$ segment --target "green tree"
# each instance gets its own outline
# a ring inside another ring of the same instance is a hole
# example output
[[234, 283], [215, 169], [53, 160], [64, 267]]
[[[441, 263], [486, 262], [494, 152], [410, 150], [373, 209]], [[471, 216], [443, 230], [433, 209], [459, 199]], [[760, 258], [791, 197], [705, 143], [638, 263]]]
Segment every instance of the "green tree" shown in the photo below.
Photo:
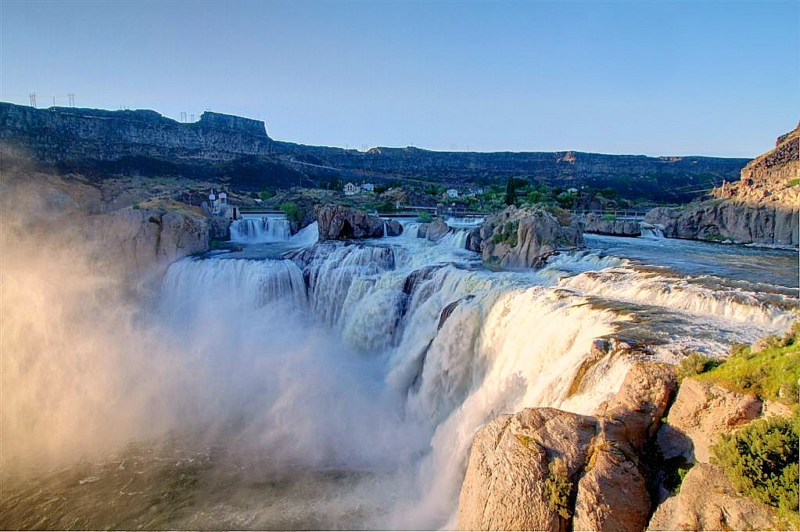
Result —
[[279, 209], [285, 213], [288, 220], [292, 222], [300, 222], [301, 215], [299, 206], [293, 202], [285, 202], [280, 205]]
[[506, 205], [514, 205], [518, 202], [517, 197], [516, 188], [517, 184], [515, 179], [513, 177], [508, 179], [506, 187], [506, 194], [505, 201]]

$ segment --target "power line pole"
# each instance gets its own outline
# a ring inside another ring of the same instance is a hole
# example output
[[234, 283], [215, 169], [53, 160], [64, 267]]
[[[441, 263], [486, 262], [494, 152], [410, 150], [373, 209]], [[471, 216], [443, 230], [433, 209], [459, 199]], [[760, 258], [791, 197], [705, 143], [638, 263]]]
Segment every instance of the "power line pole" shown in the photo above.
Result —
[[180, 121], [183, 123], [187, 122], [186, 121], [186, 112], [184, 111], [183, 110], [180, 114]]
[[70, 107], [74, 107], [74, 97], [75, 97], [74, 93], [69, 93], [71, 94], [68, 94], [69, 103]]
[[30, 93], [29, 94], [29, 98], [31, 107], [36, 108], [36, 93], [34, 92]]
[[54, 108], [56, 106], [56, 102], [54, 94], [52, 97], [53, 105]]

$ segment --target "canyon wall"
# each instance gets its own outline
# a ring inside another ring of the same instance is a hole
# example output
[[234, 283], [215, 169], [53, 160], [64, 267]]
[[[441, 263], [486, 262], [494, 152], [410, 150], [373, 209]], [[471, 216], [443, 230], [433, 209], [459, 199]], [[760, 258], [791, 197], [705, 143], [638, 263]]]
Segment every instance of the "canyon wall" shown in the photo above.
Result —
[[663, 227], [664, 235], [668, 237], [717, 241], [726, 241], [795, 247], [800, 245], [799, 229], [800, 203], [800, 125], [792, 131], [778, 138], [774, 149], [754, 159], [742, 169], [740, 181], [733, 183], [726, 183], [712, 190], [710, 199], [680, 208], [657, 208], [648, 213], [645, 222]]
[[626, 199], [642, 198], [657, 201], [689, 201], [697, 195], [681, 191], [736, 179], [747, 160], [703, 157], [652, 157], [633, 155], [611, 155], [576, 152], [440, 152], [412, 148], [375, 148], [365, 151], [274, 141], [268, 136], [263, 122], [235, 116], [206, 112], [195, 123], [181, 123], [149, 110], [116, 111], [64, 108], [39, 109], [0, 102], [0, 141], [24, 150], [40, 161], [54, 165], [60, 170], [103, 178], [116, 175], [175, 176], [231, 183], [245, 190], [261, 190], [265, 187], [315, 186], [334, 178], [359, 181], [387, 182], [406, 179], [420, 179], [457, 185], [480, 183], [503, 183], [512, 176], [559, 186], [610, 188]]

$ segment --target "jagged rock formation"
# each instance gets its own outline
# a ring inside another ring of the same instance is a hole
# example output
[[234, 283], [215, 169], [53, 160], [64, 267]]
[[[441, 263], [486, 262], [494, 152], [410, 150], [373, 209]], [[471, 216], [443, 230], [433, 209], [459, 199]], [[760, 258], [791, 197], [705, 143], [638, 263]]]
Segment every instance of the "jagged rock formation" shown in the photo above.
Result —
[[315, 209], [315, 216], [318, 223], [320, 240], [339, 240], [373, 238], [383, 237], [385, 231], [387, 236], [399, 236], [403, 230], [402, 226], [395, 220], [385, 221], [376, 216], [369, 215], [360, 210], [339, 205], [330, 204], [319, 206]]
[[[557, 213], [559, 217], [541, 208], [523, 209], [510, 206], [500, 213], [487, 219], [481, 227], [479, 238], [483, 260], [487, 265], [505, 268], [528, 268], [540, 266], [552, 253], [584, 246], [583, 229], [580, 223], [566, 212]], [[474, 249], [477, 238], [471, 238], [467, 246]]]
[[589, 213], [583, 218], [584, 228], [584, 232], [589, 233], [616, 236], [636, 237], [641, 236], [641, 225], [637, 222], [619, 219], [605, 219], [602, 215], [594, 213]]
[[595, 154], [574, 152], [490, 153], [438, 152], [409, 148], [375, 148], [366, 152], [272, 141], [267, 135], [263, 122], [239, 117], [206, 112], [197, 123], [179, 123], [152, 111], [111, 111], [65, 108], [37, 109], [0, 102], [0, 141], [25, 150], [37, 160], [51, 164], [63, 172], [71, 172], [99, 178], [111, 175], [174, 176], [229, 183], [245, 190], [260, 190], [265, 186], [284, 188], [301, 185], [315, 185], [334, 177], [347, 180], [368, 178], [376, 182], [386, 182], [423, 175], [447, 183], [504, 182], [509, 175], [528, 178], [554, 185], [609, 187], [628, 199], [643, 198], [660, 201], [688, 201], [695, 196], [681, 192], [681, 187], [716, 182], [722, 179], [735, 180], [746, 160], [698, 157], [655, 157]]
[[800, 243], [800, 152], [800, 126], [791, 132], [778, 138], [775, 149], [751, 161], [741, 172], [741, 180], [736, 183], [726, 183], [710, 192], [713, 199], [689, 205], [683, 208], [657, 208], [648, 213], [645, 222], [663, 227], [665, 237], [721, 241], [730, 240], [735, 242], [764, 244], [797, 247]]
[[471, 449], [467, 469], [459, 500], [458, 525], [460, 530], [540, 530], [555, 531], [578, 530], [639, 531], [645, 528], [650, 508], [650, 499], [640, 457], [645, 445], [654, 435], [677, 383], [672, 368], [659, 364], [646, 362], [633, 364], [620, 390], [613, 399], [599, 408], [596, 416], [582, 416], [548, 408], [526, 409], [513, 415], [498, 416], [477, 433]]

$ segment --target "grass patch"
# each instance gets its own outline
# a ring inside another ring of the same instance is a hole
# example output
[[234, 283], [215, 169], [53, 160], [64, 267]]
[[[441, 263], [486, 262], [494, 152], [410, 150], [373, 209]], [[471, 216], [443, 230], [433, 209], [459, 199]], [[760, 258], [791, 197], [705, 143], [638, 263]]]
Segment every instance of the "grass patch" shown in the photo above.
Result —
[[679, 384], [685, 378], [695, 376], [708, 371], [720, 365], [722, 361], [717, 361], [698, 353], [692, 353], [680, 361], [677, 368], [677, 376]]
[[429, 223], [433, 220], [432, 216], [429, 212], [425, 211], [423, 211], [418, 215], [417, 220], [418, 222], [423, 223]]
[[797, 343], [796, 334], [786, 338], [778, 340], [761, 351], [755, 352], [750, 348], [737, 348], [726, 361], [711, 369], [696, 376], [698, 380], [716, 384], [733, 391], [754, 395], [762, 399], [776, 400], [789, 405], [798, 405], [798, 379], [800, 379], [800, 347]]
[[795, 178], [797, 179], [793, 179], [788, 182], [788, 185], [794, 187], [792, 186], [796, 186], [800, 185], [800, 178]]

